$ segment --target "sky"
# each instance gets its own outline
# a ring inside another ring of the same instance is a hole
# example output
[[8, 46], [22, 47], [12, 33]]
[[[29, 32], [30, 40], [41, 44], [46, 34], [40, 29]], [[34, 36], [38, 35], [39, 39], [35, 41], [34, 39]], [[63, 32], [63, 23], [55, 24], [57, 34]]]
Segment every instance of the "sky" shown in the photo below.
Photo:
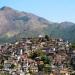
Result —
[[43, 17], [48, 20], [54, 22], [60, 22], [67, 21], [74, 22], [75, 24], [75, 0], [0, 0], [0, 8], [4, 6], [8, 6], [14, 9], [21, 11], [23, 11], [27, 12], [32, 13], [41, 17]]

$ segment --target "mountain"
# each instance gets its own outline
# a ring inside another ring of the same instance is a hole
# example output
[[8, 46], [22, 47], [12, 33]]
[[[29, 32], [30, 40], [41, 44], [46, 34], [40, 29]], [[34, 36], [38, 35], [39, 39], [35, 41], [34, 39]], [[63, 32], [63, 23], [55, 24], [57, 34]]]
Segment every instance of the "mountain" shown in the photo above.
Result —
[[21, 12], [19, 11], [6, 6], [5, 6], [1, 8], [0, 9], [0, 43], [3, 42], [9, 42], [13, 40], [14, 41], [15, 39], [19, 39], [25, 37], [29, 37], [36, 36], [40, 34], [44, 34], [43, 35], [47, 34], [52, 36], [53, 37], [60, 37], [65, 39], [66, 40], [74, 41], [75, 39], [75, 33], [74, 35], [75, 31], [75, 24], [71, 22], [67, 22], [57, 23], [51, 22], [41, 17], [35, 15], [31, 13], [23, 12]]

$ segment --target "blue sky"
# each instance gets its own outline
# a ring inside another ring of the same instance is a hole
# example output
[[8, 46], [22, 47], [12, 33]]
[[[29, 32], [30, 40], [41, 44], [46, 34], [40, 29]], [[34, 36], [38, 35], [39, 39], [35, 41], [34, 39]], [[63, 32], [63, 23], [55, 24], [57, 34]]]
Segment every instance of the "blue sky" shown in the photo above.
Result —
[[32, 13], [45, 18], [49, 20], [50, 21], [57, 22], [70, 21], [75, 23], [75, 0], [0, 0], [0, 8], [4, 6], [8, 6], [20, 11], [24, 11], [27, 12]]

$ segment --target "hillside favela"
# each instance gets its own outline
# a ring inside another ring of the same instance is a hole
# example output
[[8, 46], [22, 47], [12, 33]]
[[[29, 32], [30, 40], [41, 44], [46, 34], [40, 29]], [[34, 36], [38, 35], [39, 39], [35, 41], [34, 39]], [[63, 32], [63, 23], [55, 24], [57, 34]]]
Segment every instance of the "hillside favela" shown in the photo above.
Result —
[[[0, 3], [0, 75], [75, 75], [75, 22], [75, 4], [74, 6], [75, 1], [71, 2], [70, 0], [66, 1], [65, 0], [61, 1], [60, 0], [54, 1], [56, 0], [51, 1], [47, 0], [48, 1], [40, 0], [36, 1], [32, 0], [30, 1], [28, 0], [27, 2], [23, 0], [23, 2], [19, 0], [8, 0], [4, 1], [2, 0]], [[52, 19], [53, 21], [50, 20]], [[35, 15], [36, 14], [38, 15]], [[41, 17], [42, 16], [44, 17]]]

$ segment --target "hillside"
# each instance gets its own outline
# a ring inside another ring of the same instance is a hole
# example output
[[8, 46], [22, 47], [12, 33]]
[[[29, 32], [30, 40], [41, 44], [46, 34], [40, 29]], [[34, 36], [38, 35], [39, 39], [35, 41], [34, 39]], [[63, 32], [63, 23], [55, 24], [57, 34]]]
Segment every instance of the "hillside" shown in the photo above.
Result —
[[59, 37], [63, 38], [67, 40], [69, 40], [73, 42], [75, 39], [75, 33], [74, 35], [75, 31], [75, 24], [70, 22], [54, 23], [47, 20], [41, 17], [35, 15], [31, 13], [23, 12], [21, 12], [17, 10], [15, 10], [9, 7], [4, 7], [0, 8], [0, 42], [6, 42], [10, 41], [9, 42], [13, 40], [18, 39], [23, 37], [27, 37], [36, 36], [40, 34], [44, 34], [43, 35], [47, 34], [52, 36], [53, 37]]

